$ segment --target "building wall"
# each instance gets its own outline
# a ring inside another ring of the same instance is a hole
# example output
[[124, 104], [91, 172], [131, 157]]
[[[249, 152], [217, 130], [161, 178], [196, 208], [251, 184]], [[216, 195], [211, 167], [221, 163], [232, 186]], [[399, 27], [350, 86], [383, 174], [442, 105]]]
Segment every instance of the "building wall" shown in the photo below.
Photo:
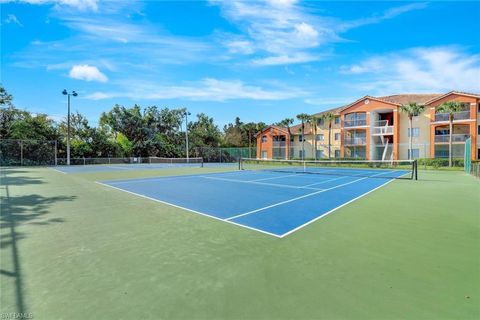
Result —
[[428, 105], [432, 122], [431, 120], [430, 137], [430, 152], [432, 157], [436, 156], [435, 155], [435, 129], [439, 126], [447, 124], [448, 126], [448, 121], [440, 122], [434, 122], [434, 118], [437, 107], [446, 102], [453, 101], [466, 103], [470, 103], [470, 119], [460, 120], [454, 120], [454, 124], [463, 124], [468, 125], [469, 129], [469, 133], [471, 138], [471, 148], [472, 160], [476, 160], [478, 153], [478, 126], [479, 122], [478, 113], [478, 104], [480, 103], [480, 99], [474, 97], [461, 95], [457, 94], [450, 94]]
[[[344, 126], [345, 114], [356, 112], [365, 112], [367, 125], [356, 129], [366, 131], [367, 142], [365, 146], [367, 159], [371, 159], [370, 144], [371, 112], [381, 110], [392, 110], [394, 117], [393, 159], [408, 159], [409, 139], [408, 135], [409, 121], [408, 116], [400, 111], [397, 105], [386, 102], [366, 98], [358, 101], [340, 114], [340, 125], [332, 122], [331, 139], [331, 158], [335, 158], [335, 150], [340, 151], [340, 157], [348, 157], [348, 151], [346, 152], [343, 142], [348, 130]], [[480, 99], [456, 94], [451, 94], [425, 106], [425, 111], [420, 115], [413, 118], [412, 128], [419, 128], [419, 137], [413, 137], [412, 149], [418, 149], [419, 158], [435, 158], [435, 127], [448, 125], [448, 122], [435, 122], [435, 108], [445, 102], [454, 101], [470, 103], [470, 119], [455, 121], [455, 124], [467, 125], [466, 127], [456, 128], [454, 132], [465, 132], [471, 135], [472, 141], [472, 159], [475, 160], [480, 152], [480, 145], [479, 124], [480, 114], [478, 106]], [[286, 134], [280, 130], [276, 129], [269, 129], [257, 136], [257, 156], [261, 157], [262, 151], [266, 151], [268, 159], [272, 157], [272, 135]], [[317, 126], [317, 135], [323, 134], [325, 140], [317, 142], [317, 150], [323, 151], [323, 159], [328, 158], [328, 141], [329, 137], [328, 124]], [[315, 137], [312, 132], [306, 132], [304, 145], [305, 151], [304, 159], [315, 159], [314, 141]], [[293, 130], [291, 135], [295, 138], [291, 145], [293, 153], [292, 159], [301, 159], [300, 151], [303, 143], [299, 141], [300, 132]], [[268, 137], [266, 143], [261, 143], [261, 138], [265, 133]], [[334, 140], [335, 134], [341, 135], [339, 140]], [[364, 102], [368, 99], [368, 105]]]
[[[273, 127], [269, 127], [258, 134], [256, 138], [257, 140], [257, 157], [262, 158], [265, 151], [266, 153], [266, 158], [273, 159], [273, 136], [284, 135], [286, 136], [286, 140], [288, 141], [289, 138], [288, 133]], [[262, 140], [263, 137], [266, 137], [266, 141], [264, 143]], [[287, 143], [286, 150], [288, 153], [288, 143]]]
[[[430, 147], [430, 129], [431, 115], [427, 107], [423, 113], [418, 116], [412, 118], [412, 128], [419, 128], [419, 136], [412, 139], [412, 149], [418, 149], [420, 158], [431, 158]], [[408, 135], [409, 121], [408, 116], [404, 113], [400, 112], [399, 117], [402, 125], [399, 131], [399, 159], [408, 159], [409, 139]]]
[[[328, 142], [329, 136], [328, 123], [321, 126], [317, 126], [317, 136], [323, 134], [324, 140], [322, 141], [317, 141], [317, 150], [322, 151], [323, 153], [323, 159], [328, 158]], [[305, 142], [304, 146], [305, 150], [305, 159], [315, 159], [315, 153], [314, 149], [315, 143], [315, 135], [310, 131], [305, 134]], [[331, 152], [331, 158], [334, 158], [335, 154], [335, 150], [340, 150], [341, 142], [341, 135], [339, 140], [335, 140], [335, 134], [341, 134], [341, 129], [340, 124], [334, 124], [332, 120], [331, 139], [331, 144], [330, 148]], [[299, 140], [300, 133], [297, 132], [293, 134], [294, 138], [294, 141], [292, 145], [293, 151], [294, 153], [293, 158], [297, 159], [301, 158], [299, 151], [302, 150], [302, 144]]]

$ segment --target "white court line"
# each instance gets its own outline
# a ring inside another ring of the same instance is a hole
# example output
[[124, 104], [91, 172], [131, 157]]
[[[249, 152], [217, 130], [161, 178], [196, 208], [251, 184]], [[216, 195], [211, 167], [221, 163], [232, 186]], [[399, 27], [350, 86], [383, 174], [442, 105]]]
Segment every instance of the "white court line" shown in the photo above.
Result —
[[203, 173], [183, 175], [175, 175], [165, 176], [146, 178], [137, 178], [118, 180], [106, 180], [103, 182], [108, 182], [109, 184], [128, 183], [141, 183], [146, 182], [155, 181], [174, 180], [182, 178], [201, 177], [206, 175], [210, 175], [237, 174], [242, 174], [242, 172], [238, 171], [229, 171], [225, 172], [221, 172]]
[[131, 170], [131, 169], [127, 167], [113, 166], [108, 165], [103, 167], [108, 168], [119, 169], [126, 170]]
[[181, 209], [201, 215], [207, 217], [217, 220], [225, 222], [238, 226], [248, 229], [260, 232], [275, 237], [280, 238], [280, 236], [276, 234], [270, 232], [240, 224], [235, 222], [224, 219], [195, 210], [180, 206], [164, 201], [147, 196], [133, 192], [120, 188], [116, 187], [96, 181], [97, 184], [114, 189], [134, 195], [140, 197], [157, 202]]
[[308, 187], [321, 184], [333, 181], [338, 180], [345, 178], [351, 177], [355, 177], [357, 175], [353, 175], [351, 176], [343, 176], [338, 178], [330, 179], [323, 181], [319, 182], [306, 185], [304, 185], [304, 187]]
[[257, 209], [225, 219], [230, 221], [230, 220], [238, 218], [244, 216], [252, 214], [257, 212], [266, 210], [275, 207], [288, 203], [296, 201], [305, 198], [309, 197], [328, 191], [342, 187], [360, 181], [371, 178], [372, 177], [388, 173], [390, 172], [383, 172], [376, 175], [374, 175], [370, 177], [365, 177], [358, 179], [342, 184], [326, 189], [321, 190], [311, 193], [297, 197], [274, 204]]
[[63, 174], [67, 174], [68, 173], [54, 168], [50, 168], [53, 170]]
[[287, 185], [281, 184], [267, 183], [252, 181], [240, 180], [224, 178], [215, 177], [201, 176], [203, 178], [214, 180], [224, 181], [231, 182], [249, 184], [263, 185], [270, 186], [280, 187], [294, 189], [302, 189], [317, 190], [321, 190], [323, 189], [304, 187], [306, 186], [297, 186]]
[[323, 214], [299, 226], [281, 235], [280, 238], [281, 238], [285, 237], [318, 220], [341, 208], [353, 202], [386, 185], [394, 181], [396, 179], [391, 179], [379, 186], [349, 201], [342, 204]]
[[284, 178], [294, 176], [298, 176], [298, 174], [291, 174], [287, 175], [274, 177], [265, 178], [252, 180], [249, 180], [249, 182], [253, 182], [269, 180]]

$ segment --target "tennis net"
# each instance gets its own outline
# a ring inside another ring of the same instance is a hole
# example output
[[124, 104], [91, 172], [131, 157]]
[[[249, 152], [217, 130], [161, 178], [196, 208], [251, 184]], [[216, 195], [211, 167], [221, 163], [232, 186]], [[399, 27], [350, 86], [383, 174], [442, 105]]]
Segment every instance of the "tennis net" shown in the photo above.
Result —
[[301, 160], [279, 160], [261, 159], [241, 158], [239, 162], [239, 170], [265, 171], [314, 174], [345, 176], [343, 175], [351, 176], [394, 179], [413, 179], [417, 180], [417, 164], [416, 160], [392, 160], [388, 161], [376, 160], [321, 160], [317, 161]]
[[198, 166], [203, 167], [203, 158], [201, 157], [185, 158], [178, 158], [156, 157], [149, 157], [149, 163], [152, 164], [163, 164], [175, 166], [176, 165], [181, 165]]

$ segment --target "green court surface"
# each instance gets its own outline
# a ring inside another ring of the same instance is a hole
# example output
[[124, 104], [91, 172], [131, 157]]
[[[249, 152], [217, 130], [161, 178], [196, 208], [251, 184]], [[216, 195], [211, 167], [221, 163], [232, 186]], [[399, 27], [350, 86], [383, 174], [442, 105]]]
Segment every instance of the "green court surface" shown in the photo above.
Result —
[[94, 181], [165, 175], [188, 174], [230, 170], [234, 168], [189, 168], [80, 174], [63, 174], [48, 168], [1, 168], [1, 255], [0, 292], [1, 314], [28, 313], [35, 319], [429, 319], [480, 319], [480, 181], [460, 171], [419, 171], [419, 181], [399, 180], [385, 186], [284, 238], [277, 238], [222, 222], [100, 185]]

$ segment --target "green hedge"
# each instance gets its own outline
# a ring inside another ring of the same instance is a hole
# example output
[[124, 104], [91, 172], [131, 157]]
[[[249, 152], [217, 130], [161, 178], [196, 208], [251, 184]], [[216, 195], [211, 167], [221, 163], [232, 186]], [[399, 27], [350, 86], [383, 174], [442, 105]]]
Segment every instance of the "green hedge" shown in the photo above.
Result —
[[[419, 158], [421, 159], [417, 159], [418, 166], [425, 166], [437, 168], [443, 167], [447, 167], [449, 166], [449, 162], [448, 158]], [[464, 159], [462, 158], [454, 158], [453, 161], [453, 166], [456, 167], [463, 167], [464, 165]]]

